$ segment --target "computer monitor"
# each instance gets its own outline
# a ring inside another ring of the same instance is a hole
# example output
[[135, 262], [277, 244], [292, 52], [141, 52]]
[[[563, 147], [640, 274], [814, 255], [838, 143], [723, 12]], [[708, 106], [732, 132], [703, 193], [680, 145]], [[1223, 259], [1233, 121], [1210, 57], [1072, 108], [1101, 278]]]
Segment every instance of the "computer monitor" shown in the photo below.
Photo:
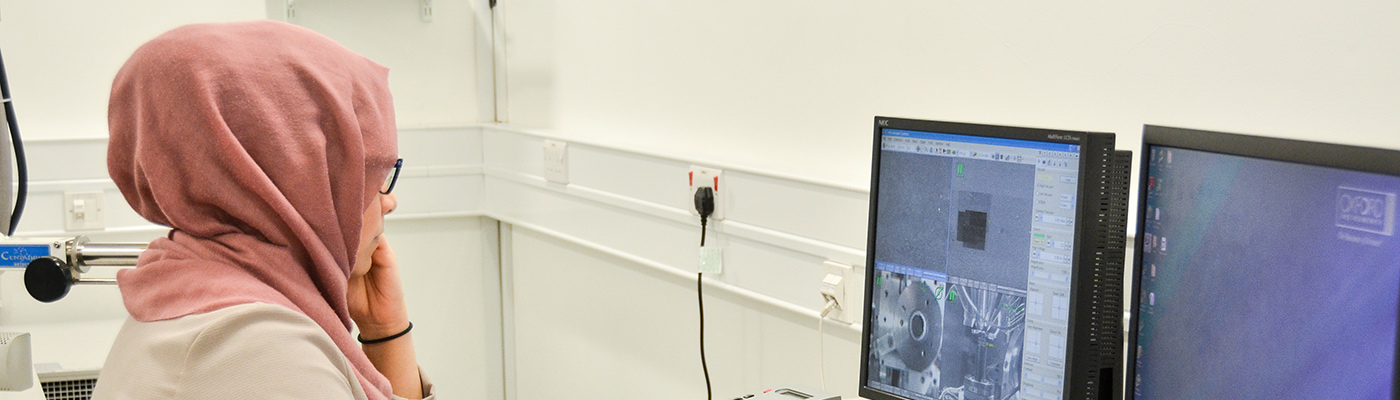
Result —
[[1130, 152], [1114, 150], [1114, 134], [1052, 130], [876, 117], [875, 125], [859, 395], [872, 400], [1005, 399], [1108, 399], [1121, 395], [1122, 290]]
[[1396, 197], [1400, 192], [1400, 152], [1395, 151], [1147, 125], [1145, 129], [1134, 264], [1133, 303], [1129, 337], [1129, 377], [1132, 383], [1131, 399], [1178, 399], [1182, 398], [1359, 399], [1396, 398], [1396, 347], [1400, 291], [1400, 241], [1395, 236]]

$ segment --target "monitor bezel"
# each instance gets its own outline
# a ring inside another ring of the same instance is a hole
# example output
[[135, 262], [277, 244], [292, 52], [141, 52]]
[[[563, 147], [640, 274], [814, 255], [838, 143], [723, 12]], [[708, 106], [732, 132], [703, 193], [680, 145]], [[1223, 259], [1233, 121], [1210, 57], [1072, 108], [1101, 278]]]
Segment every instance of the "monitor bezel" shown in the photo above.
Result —
[[[1079, 293], [1085, 287], [1084, 263], [1088, 261], [1083, 255], [1087, 245], [1084, 238], [1091, 211], [1089, 206], [1091, 185], [1083, 181], [1093, 159], [1089, 155], [1104, 138], [1112, 138], [1113, 134], [1106, 133], [1009, 126], [910, 119], [875, 116], [867, 237], [864, 291], [865, 296], [862, 305], [862, 321], [859, 385], [859, 396], [872, 400], [907, 400], [902, 397], [868, 386], [870, 370], [868, 355], [870, 350], [871, 310], [874, 289], [876, 224], [878, 217], [878, 202], [881, 150], [881, 141], [884, 129], [898, 129], [975, 136], [1079, 145], [1079, 183], [1075, 214], [1074, 245], [1071, 273], [1069, 315], [1067, 323], [1064, 396], [1069, 396], [1074, 389], [1071, 384], [1076, 361], [1092, 362], [1075, 358], [1075, 336], [1081, 324]], [[1113, 148], [1101, 149], [1111, 153]]]
[[[1307, 165], [1400, 177], [1400, 151], [1385, 149], [1244, 134], [1154, 125], [1144, 125], [1140, 162], [1137, 171], [1138, 184], [1135, 189], [1137, 213], [1132, 246], [1133, 258], [1129, 271], [1131, 283], [1127, 301], [1130, 305], [1124, 371], [1124, 400], [1134, 400], [1136, 396], [1136, 366], [1142, 266], [1143, 235], [1146, 223], [1146, 198], [1148, 166], [1152, 148], [1159, 146]], [[1400, 309], [1397, 309], [1397, 337], [1391, 399], [1400, 399]]]

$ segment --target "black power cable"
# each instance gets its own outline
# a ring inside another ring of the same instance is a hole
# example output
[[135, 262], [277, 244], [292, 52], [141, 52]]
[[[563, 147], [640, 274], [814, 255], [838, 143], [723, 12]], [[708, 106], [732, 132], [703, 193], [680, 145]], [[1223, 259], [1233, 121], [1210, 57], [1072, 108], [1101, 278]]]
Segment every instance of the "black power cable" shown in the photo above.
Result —
[[[0, 100], [4, 105], [4, 110], [13, 146], [17, 168], [17, 176], [18, 190], [16, 195], [14, 208], [11, 217], [9, 226], [0, 228], [7, 228], [7, 236], [13, 236], [23, 212], [26, 203], [28, 186], [27, 177], [27, 162], [15, 115], [2, 56], [0, 56]], [[8, 186], [0, 190], [9, 190]]]
[[[703, 271], [697, 274], [697, 294], [699, 310], [699, 319], [700, 355], [706, 383], [707, 399], [713, 399], [712, 387], [705, 354], [703, 292]], [[694, 199], [696, 209], [699, 214], [702, 229], [700, 245], [703, 249], [705, 244], [706, 230], [708, 218], [714, 211], [714, 193], [711, 187], [701, 187], [695, 192]]]

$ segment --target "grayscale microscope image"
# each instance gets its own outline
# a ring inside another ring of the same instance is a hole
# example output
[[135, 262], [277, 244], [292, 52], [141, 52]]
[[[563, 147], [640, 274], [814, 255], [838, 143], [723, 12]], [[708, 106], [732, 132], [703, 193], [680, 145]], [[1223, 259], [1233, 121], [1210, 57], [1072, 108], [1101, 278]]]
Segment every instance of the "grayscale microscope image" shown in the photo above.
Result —
[[1023, 290], [1028, 288], [1029, 242], [1031, 231], [1033, 203], [1031, 188], [1035, 187], [1035, 165], [980, 160], [959, 159], [953, 162], [949, 192], [953, 194], [946, 217], [951, 230], [948, 234], [946, 260], [947, 275]]
[[944, 350], [939, 356], [943, 358], [942, 379], [945, 383], [944, 398], [956, 394], [955, 399], [971, 400], [994, 399], [998, 400], [1012, 398], [1020, 389], [1022, 351], [1024, 344], [1026, 299], [1024, 294], [1004, 288], [979, 289], [956, 284], [949, 286], [956, 300], [948, 303], [949, 307], [944, 317]]
[[882, 167], [906, 173], [881, 175], [876, 252], [876, 260], [909, 268], [913, 275], [878, 269], [873, 294], [869, 378], [887, 391], [916, 399], [997, 400], [1016, 398], [1020, 391], [1032, 215], [1035, 165], [966, 158], [952, 158], [884, 151], [881, 156]]
[[1020, 387], [1022, 349], [1024, 344], [1026, 299], [1023, 291], [980, 284], [978, 288], [909, 276], [887, 271], [878, 271], [875, 291], [873, 336], [870, 348], [872, 378], [890, 390], [919, 399], [1012, 399]]
[[873, 378], [893, 389], [902, 391], [915, 398], [934, 399], [942, 389], [940, 382], [943, 376], [937, 363], [945, 330], [944, 310], [949, 294], [944, 283], [880, 270], [874, 288], [878, 300], [871, 306], [876, 307], [870, 357]]

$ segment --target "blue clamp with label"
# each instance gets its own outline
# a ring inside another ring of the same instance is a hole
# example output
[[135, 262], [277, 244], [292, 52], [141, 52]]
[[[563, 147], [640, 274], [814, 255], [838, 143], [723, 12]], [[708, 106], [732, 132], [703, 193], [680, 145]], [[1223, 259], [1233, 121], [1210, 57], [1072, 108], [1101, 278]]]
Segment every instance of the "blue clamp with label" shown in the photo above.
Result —
[[0, 269], [25, 269], [33, 260], [51, 255], [50, 245], [46, 244], [0, 244]]

